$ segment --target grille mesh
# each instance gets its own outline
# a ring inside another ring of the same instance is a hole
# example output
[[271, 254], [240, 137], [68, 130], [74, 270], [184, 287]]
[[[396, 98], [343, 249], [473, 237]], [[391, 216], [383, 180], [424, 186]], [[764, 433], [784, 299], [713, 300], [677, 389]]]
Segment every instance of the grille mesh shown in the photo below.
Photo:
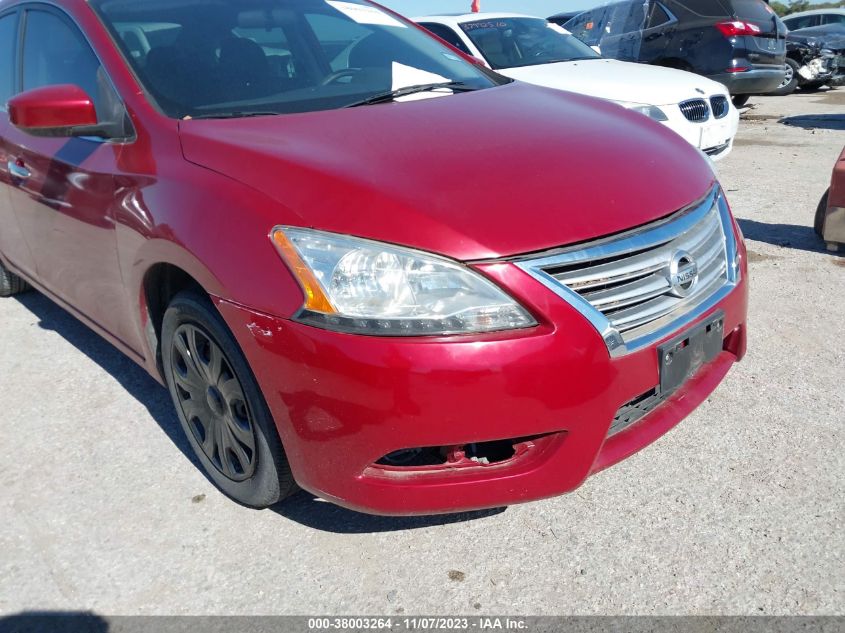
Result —
[[693, 99], [679, 103], [679, 107], [683, 115], [691, 122], [703, 122], [709, 120], [710, 111], [707, 104], [707, 101], [703, 99]]
[[718, 156], [730, 147], [730, 142], [726, 142], [717, 146], [707, 148], [703, 150], [708, 156]]
[[719, 95], [711, 97], [710, 102], [713, 115], [717, 120], [723, 118], [729, 113], [729, 103], [727, 98], [722, 95]]
[[667, 399], [670, 394], [658, 393], [660, 389], [654, 388], [622, 406], [617, 412], [609, 430], [608, 437], [616, 434], [624, 430], [636, 422], [655, 409]]
[[[544, 267], [544, 272], [579, 295], [603, 315], [626, 342], [657, 330], [688, 310], [690, 306], [711, 295], [728, 282], [726, 239], [717, 203], [713, 205], [692, 227], [662, 243], [645, 249], [597, 259], [587, 259], [563, 266]], [[697, 268], [697, 278], [690, 288], [678, 288], [677, 284], [673, 285], [671, 265], [680, 253], [685, 253]]]

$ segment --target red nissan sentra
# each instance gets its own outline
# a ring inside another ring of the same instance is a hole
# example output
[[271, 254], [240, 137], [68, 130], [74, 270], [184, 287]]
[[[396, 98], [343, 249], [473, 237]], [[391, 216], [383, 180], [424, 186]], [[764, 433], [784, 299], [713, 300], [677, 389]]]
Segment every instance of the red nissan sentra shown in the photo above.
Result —
[[[702, 403], [746, 350], [746, 251], [708, 159], [660, 124], [607, 102], [513, 82], [481, 67], [396, 15], [360, 0], [58, 0], [0, 2], [0, 294], [9, 295], [34, 286], [79, 317], [168, 386], [187, 439], [212, 480], [225, 494], [248, 507], [267, 507], [301, 487], [344, 506], [384, 514], [436, 513], [517, 503], [564, 493], [655, 440]], [[103, 432], [116, 433], [121, 421], [111, 420]]]

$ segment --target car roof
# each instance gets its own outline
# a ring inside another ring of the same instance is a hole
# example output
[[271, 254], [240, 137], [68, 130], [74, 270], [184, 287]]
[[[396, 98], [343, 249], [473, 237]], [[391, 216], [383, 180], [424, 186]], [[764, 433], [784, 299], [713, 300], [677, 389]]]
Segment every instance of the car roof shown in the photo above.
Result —
[[570, 18], [575, 17], [587, 11], [585, 8], [581, 10], [573, 11], [566, 11], [558, 13], [552, 15], [547, 19], [553, 19]]
[[413, 22], [433, 21], [453, 25], [457, 25], [461, 23], [479, 20], [489, 19], [512, 18], [525, 18], [544, 19], [537, 16], [508, 12], [480, 12], [476, 13], [437, 14], [421, 16], [411, 18]]
[[832, 14], [845, 15], [845, 8], [828, 8], [826, 9], [817, 9], [798, 12], [783, 16], [782, 20], [786, 20], [798, 17], [827, 14]]

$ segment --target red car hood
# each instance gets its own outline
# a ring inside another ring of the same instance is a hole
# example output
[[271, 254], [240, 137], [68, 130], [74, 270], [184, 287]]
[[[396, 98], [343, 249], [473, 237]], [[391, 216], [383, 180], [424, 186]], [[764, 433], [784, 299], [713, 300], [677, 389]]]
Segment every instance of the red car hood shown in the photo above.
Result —
[[583, 241], [625, 230], [661, 218], [705, 195], [715, 178], [705, 158], [679, 137], [661, 125], [609, 103], [578, 95], [516, 83], [487, 90], [418, 101], [285, 116], [180, 122], [180, 131], [185, 159], [250, 185], [281, 203], [278, 221], [410, 246], [463, 260], [484, 259], [526, 253]]

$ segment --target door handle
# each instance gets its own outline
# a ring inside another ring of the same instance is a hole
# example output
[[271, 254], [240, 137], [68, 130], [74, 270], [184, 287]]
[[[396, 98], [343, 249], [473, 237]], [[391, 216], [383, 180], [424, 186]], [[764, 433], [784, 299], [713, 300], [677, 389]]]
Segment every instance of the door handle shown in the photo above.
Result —
[[31, 177], [31, 172], [24, 166], [20, 164], [16, 161], [8, 161], [7, 165], [10, 175], [14, 178], [21, 180], [25, 180]]

